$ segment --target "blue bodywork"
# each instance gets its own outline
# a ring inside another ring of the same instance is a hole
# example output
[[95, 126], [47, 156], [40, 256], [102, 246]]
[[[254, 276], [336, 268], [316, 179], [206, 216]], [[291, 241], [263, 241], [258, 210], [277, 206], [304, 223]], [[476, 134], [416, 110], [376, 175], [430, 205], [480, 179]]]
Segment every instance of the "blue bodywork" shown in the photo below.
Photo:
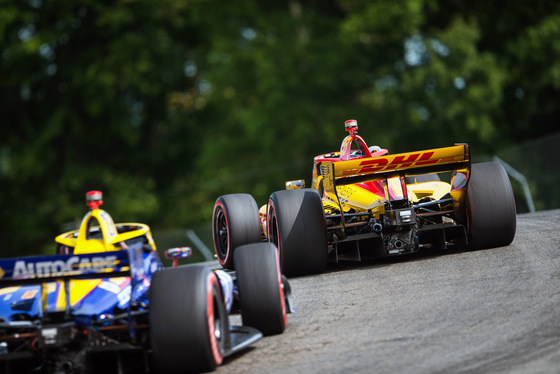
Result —
[[[24, 319], [29, 320], [40, 318], [45, 314], [58, 311], [57, 307], [60, 302], [60, 293], [64, 291], [64, 280], [69, 281], [79, 279], [99, 279], [99, 283], [69, 309], [72, 316], [79, 317], [85, 326], [89, 325], [89, 320], [113, 313], [115, 309], [127, 310], [131, 303], [139, 305], [148, 303], [148, 291], [152, 274], [163, 267], [156, 251], [143, 252], [140, 242], [128, 249], [100, 254], [74, 255], [59, 255], [0, 260], [0, 271], [4, 273], [0, 280], [0, 285], [10, 285], [11, 293], [8, 288], [0, 288], [0, 321], [5, 322]], [[100, 259], [114, 259], [117, 264], [110, 266], [95, 267]], [[42, 299], [42, 287], [47, 287], [47, 299], [43, 307]], [[125, 276], [125, 279], [118, 284], [113, 282], [112, 278]], [[63, 268], [62, 264], [70, 264], [72, 268]], [[111, 271], [110, 278], [105, 276], [107, 271]], [[88, 269], [83, 264], [93, 265]]]
[[[70, 344], [82, 346], [97, 346], [115, 331], [119, 334], [116, 340], [134, 342], [140, 339], [134, 326], [146, 323], [148, 312], [148, 293], [153, 273], [164, 268], [156, 251], [143, 246], [142, 239], [129, 240], [127, 249], [103, 253], [42, 256], [0, 260], [0, 372], [9, 372], [14, 360], [19, 359], [22, 351], [30, 353], [24, 360], [29, 360], [56, 351], [58, 356], [51, 362], [60, 361], [67, 363], [77, 361], [73, 355], [60, 348]], [[74, 365], [68, 370], [61, 370], [57, 367], [44, 367], [42, 362], [35, 370], [39, 372], [80, 372], [80, 365]], [[61, 361], [59, 355], [66, 355]]]

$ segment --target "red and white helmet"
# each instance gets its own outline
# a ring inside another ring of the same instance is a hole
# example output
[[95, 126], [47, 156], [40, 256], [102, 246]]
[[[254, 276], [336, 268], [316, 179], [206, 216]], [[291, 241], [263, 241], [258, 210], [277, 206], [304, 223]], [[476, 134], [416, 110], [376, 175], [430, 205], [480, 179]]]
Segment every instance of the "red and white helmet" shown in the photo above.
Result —
[[357, 120], [353, 119], [352, 119], [345, 121], [345, 129], [352, 135], [353, 135], [358, 131], [358, 127]]

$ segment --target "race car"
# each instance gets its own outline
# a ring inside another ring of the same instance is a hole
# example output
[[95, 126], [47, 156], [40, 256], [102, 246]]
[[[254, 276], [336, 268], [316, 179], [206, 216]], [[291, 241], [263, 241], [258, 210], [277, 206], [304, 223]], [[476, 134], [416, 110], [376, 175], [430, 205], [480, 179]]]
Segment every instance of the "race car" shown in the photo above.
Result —
[[[220, 196], [215, 203], [213, 213], [213, 238], [215, 251], [221, 265], [225, 268], [234, 267], [234, 250], [240, 245], [265, 241], [274, 244], [279, 252], [282, 271], [288, 276], [312, 274], [324, 271], [328, 261], [356, 261], [408, 254], [424, 249], [479, 249], [506, 246], [513, 241], [516, 230], [516, 210], [513, 192], [507, 173], [499, 163], [489, 162], [471, 164], [470, 147], [466, 144], [407, 153], [393, 154], [377, 146], [368, 147], [364, 139], [357, 134], [358, 125], [356, 120], [347, 120], [344, 128], [350, 133], [343, 139], [340, 150], [316, 156], [313, 163], [311, 188], [305, 188], [305, 180], [287, 181], [285, 190], [272, 193], [267, 203], [259, 209], [253, 197], [247, 194], [231, 194]], [[446, 175], [450, 178], [450, 183], [440, 180]]]
[[[282, 333], [287, 325], [286, 314], [292, 311], [289, 281], [281, 275], [277, 251], [271, 243], [259, 243], [240, 246], [235, 253], [236, 271], [213, 269], [205, 264], [176, 265], [178, 259], [190, 256], [192, 250], [188, 247], [167, 249], [165, 256], [173, 259], [173, 267], [163, 268], [149, 226], [137, 223], [115, 223], [107, 212], [99, 208], [102, 203], [101, 191], [89, 191], [85, 197], [90, 210], [84, 217], [79, 229], [56, 236], [57, 254], [53, 255], [0, 260], [0, 367], [0, 373], [176, 373], [213, 371], [227, 357], [247, 347], [263, 336]], [[241, 313], [242, 326], [230, 326], [229, 314]]]

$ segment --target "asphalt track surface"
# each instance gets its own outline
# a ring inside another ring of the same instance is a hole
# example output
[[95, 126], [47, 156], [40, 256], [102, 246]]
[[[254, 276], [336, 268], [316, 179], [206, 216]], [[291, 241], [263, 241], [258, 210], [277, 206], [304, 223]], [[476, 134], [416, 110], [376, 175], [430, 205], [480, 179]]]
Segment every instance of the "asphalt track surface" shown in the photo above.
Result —
[[560, 373], [560, 210], [518, 215], [516, 238], [510, 246], [479, 251], [416, 255], [411, 257], [372, 262], [335, 264], [325, 274], [291, 279], [296, 314], [288, 315], [288, 327], [283, 334], [264, 338], [253, 344], [251, 348], [224, 361], [215, 373]]

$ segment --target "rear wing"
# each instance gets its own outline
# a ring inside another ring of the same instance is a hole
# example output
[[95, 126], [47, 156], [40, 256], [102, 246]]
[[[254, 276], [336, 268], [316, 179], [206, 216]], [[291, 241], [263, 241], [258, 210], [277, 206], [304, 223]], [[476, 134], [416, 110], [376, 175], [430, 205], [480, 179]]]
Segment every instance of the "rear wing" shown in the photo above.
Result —
[[73, 279], [95, 279], [130, 276], [133, 283], [140, 281], [144, 276], [142, 249], [141, 242], [124, 250], [88, 254], [70, 255], [58, 255], [27, 257], [0, 260], [0, 287], [30, 284], [39, 284], [56, 281], [65, 281]]
[[469, 146], [465, 144], [458, 144], [454, 146], [421, 151], [352, 160], [335, 162], [330, 162], [333, 177], [336, 185], [342, 185], [360, 183], [380, 179], [402, 176], [407, 176], [451, 171], [470, 168], [470, 155]]
[[[453, 171], [461, 171], [468, 178], [470, 171], [470, 152], [468, 144], [457, 144], [451, 147], [440, 148], [414, 152], [366, 158], [361, 158], [345, 161], [330, 161], [326, 159], [321, 160], [318, 168], [322, 178], [322, 187], [332, 201], [336, 202], [340, 208], [341, 215], [344, 215], [342, 204], [335, 187], [345, 185], [363, 183], [371, 181], [397, 177], [401, 177], [401, 183], [404, 183], [403, 178], [407, 176]], [[466, 184], [466, 178], [459, 178], [453, 182], [452, 191], [459, 190]], [[463, 199], [462, 194], [458, 193], [455, 198], [459, 200]]]
[[[131, 277], [131, 294], [135, 290], [137, 285], [141, 286], [145, 276], [143, 261], [142, 242], [138, 241], [125, 250], [87, 254], [42, 256], [0, 260], [0, 287], [19, 285], [40, 285], [41, 291], [42, 313], [46, 312], [47, 289], [46, 284], [50, 282], [63, 282], [65, 293], [65, 308], [64, 312], [65, 318], [69, 319], [71, 314], [70, 289], [70, 281], [78, 279], [100, 279], [127, 276]], [[132, 326], [132, 315], [131, 304], [130, 301], [127, 305], [130, 338], [134, 338], [134, 330]]]

